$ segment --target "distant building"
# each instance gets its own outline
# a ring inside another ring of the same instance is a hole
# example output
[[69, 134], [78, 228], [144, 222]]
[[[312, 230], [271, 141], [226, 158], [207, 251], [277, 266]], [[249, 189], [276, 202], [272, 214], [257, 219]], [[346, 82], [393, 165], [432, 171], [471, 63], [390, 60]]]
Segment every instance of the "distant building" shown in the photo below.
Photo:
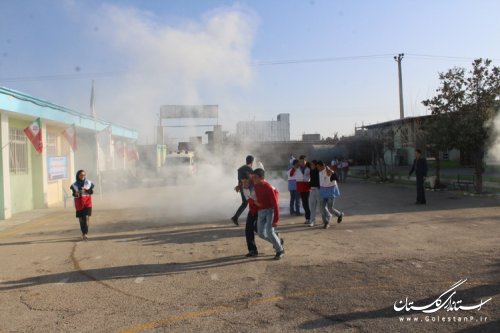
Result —
[[206, 131], [205, 133], [207, 136], [208, 141], [207, 146], [208, 149], [213, 152], [220, 152], [222, 148], [222, 146], [227, 140], [227, 132], [223, 131], [221, 125], [215, 125], [212, 131]]
[[303, 134], [302, 137], [302, 141], [312, 142], [315, 141], [320, 141], [321, 139], [321, 138], [320, 134]]
[[188, 150], [195, 150], [195, 148], [202, 145], [202, 136], [197, 136], [195, 137], [190, 137], [189, 139], [190, 149]]
[[290, 141], [290, 114], [278, 114], [276, 122], [275, 120], [269, 121], [243, 121], [237, 123], [236, 134], [237, 138], [242, 141], [263, 142], [277, 142]]

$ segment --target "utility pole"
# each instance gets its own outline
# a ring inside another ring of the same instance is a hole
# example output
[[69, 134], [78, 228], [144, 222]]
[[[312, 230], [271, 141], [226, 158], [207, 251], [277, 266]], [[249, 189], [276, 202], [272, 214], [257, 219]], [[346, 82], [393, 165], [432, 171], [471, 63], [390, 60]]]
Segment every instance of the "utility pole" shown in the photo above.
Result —
[[97, 126], [97, 122], [95, 108], [95, 101], [94, 84], [94, 80], [92, 80], [91, 92], [90, 101], [90, 111], [92, 119], [94, 123], [94, 134], [96, 154], [96, 173], [98, 185], [100, 199], [102, 199], [102, 192], [103, 194], [102, 185], [100, 167], [100, 157], [98, 137]]
[[401, 63], [405, 53], [401, 53], [397, 55], [399, 56], [394, 56], [394, 60], [398, 63], [398, 67], [399, 87], [399, 94], [400, 114], [400, 119], [403, 119], [404, 117], [403, 95], [402, 78], [402, 76]]

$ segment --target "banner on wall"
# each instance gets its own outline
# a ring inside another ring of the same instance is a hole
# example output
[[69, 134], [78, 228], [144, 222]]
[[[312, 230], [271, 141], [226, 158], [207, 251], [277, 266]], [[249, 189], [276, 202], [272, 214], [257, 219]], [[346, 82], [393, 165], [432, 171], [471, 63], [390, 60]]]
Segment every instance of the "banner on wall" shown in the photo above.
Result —
[[69, 178], [67, 172], [68, 168], [67, 161], [67, 156], [49, 156], [47, 165], [48, 175], [48, 181], [64, 180]]

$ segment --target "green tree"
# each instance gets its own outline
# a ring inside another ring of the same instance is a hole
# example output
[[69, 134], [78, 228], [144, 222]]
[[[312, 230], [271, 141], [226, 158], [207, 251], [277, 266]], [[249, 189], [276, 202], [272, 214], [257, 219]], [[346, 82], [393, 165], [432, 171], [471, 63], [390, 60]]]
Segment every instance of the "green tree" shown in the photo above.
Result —
[[453, 68], [444, 73], [440, 73], [439, 77], [441, 84], [437, 91], [437, 95], [430, 99], [423, 101], [424, 105], [429, 108], [434, 116], [430, 130], [430, 137], [437, 149], [443, 150], [451, 148], [456, 148], [471, 154], [474, 166], [475, 184], [475, 190], [481, 194], [483, 185], [482, 178], [484, 170], [484, 158], [486, 150], [494, 138], [494, 128], [493, 121], [499, 110], [498, 105], [500, 94], [500, 67], [491, 65], [491, 59], [484, 60], [480, 58], [473, 61], [471, 69], [467, 74], [465, 68]]

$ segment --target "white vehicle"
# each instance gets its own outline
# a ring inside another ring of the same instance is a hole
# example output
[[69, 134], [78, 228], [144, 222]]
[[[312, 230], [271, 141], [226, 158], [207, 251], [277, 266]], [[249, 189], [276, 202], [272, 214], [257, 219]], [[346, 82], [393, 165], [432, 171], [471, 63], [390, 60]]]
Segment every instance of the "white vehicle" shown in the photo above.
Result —
[[167, 155], [163, 166], [161, 172], [163, 176], [167, 183], [177, 183], [182, 182], [187, 180], [195, 174], [195, 168], [194, 153], [190, 152], [176, 152]]

